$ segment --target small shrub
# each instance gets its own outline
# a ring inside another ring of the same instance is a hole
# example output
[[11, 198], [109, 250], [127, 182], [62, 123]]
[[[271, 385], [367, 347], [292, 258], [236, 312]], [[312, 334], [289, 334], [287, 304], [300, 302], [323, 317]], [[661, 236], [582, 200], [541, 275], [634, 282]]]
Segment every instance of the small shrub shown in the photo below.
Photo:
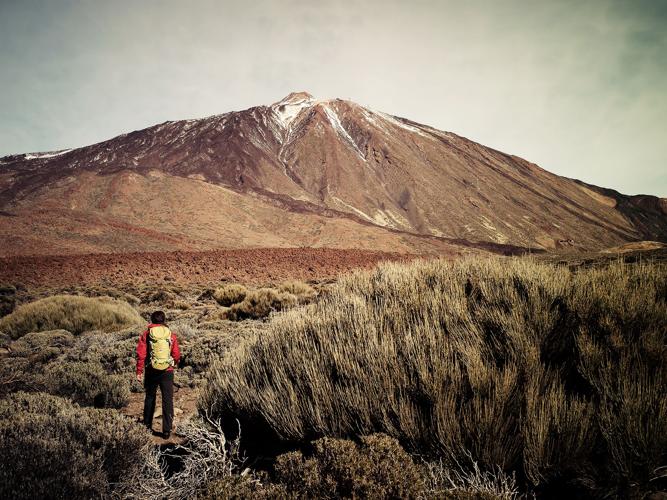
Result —
[[120, 408], [126, 405], [129, 400], [129, 379], [123, 376], [108, 374], [100, 364], [90, 363], [74, 362], [70, 363], [55, 363], [48, 366], [48, 370], [44, 377], [44, 386], [49, 393], [69, 398], [73, 401], [83, 406], [94, 406], [98, 408]]
[[158, 290], [150, 292], [145, 296], [145, 301], [155, 303], [173, 303], [178, 297], [174, 292], [163, 289]]
[[259, 500], [297, 500], [299, 497], [294, 493], [290, 491], [283, 484], [263, 483], [259, 483], [244, 476], [231, 476], [215, 480], [207, 484], [205, 489], [197, 498], [200, 500], [229, 500], [233, 499], [240, 500], [248, 499]]
[[259, 319], [268, 317], [271, 312], [276, 311], [280, 311], [295, 306], [298, 302], [297, 297], [289, 292], [280, 292], [270, 288], [262, 288], [248, 293], [243, 301], [232, 305], [227, 313], [228, 319], [235, 321], [246, 319]]
[[227, 349], [232, 346], [234, 339], [232, 336], [221, 333], [211, 333], [201, 336], [184, 348], [184, 364], [193, 368], [194, 372], [199, 373], [203, 372], [208, 369], [213, 360], [221, 358]]
[[74, 344], [75, 339], [73, 335], [65, 330], [52, 330], [54, 331], [36, 332], [28, 333], [12, 343], [11, 348], [10, 356], [30, 358], [34, 362], [45, 362], [58, 356]]
[[19, 306], [14, 312], [0, 319], [0, 331], [4, 331], [15, 339], [27, 333], [49, 330], [64, 329], [76, 335], [89, 330], [111, 331], [133, 325], [143, 324], [143, 321], [137, 312], [128, 303], [104, 297], [94, 298], [75, 296], [60, 295], [39, 300]]
[[213, 299], [213, 295], [215, 291], [215, 289], [210, 288], [206, 288], [200, 291], [199, 290], [196, 300], [200, 302], [209, 300]]
[[0, 295], [0, 318], [8, 315], [13, 312], [16, 306], [16, 301], [15, 297], [11, 296]]
[[12, 340], [10, 336], [4, 333], [0, 332], [0, 349], [9, 349], [11, 342], [12, 344]]
[[193, 320], [187, 319], [180, 319], [175, 321], [169, 322], [169, 327], [178, 337], [179, 342], [183, 343], [192, 340], [196, 340], [199, 336], [199, 330], [195, 324]]
[[231, 308], [223, 306], [224, 307], [219, 307], [214, 310], [210, 310], [205, 313], [202, 317], [207, 322], [212, 322], [228, 320], [229, 318], [229, 312]]
[[276, 480], [284, 485], [288, 491], [295, 492], [305, 498], [419, 498], [424, 490], [424, 481], [420, 469], [413, 461], [409, 454], [399, 445], [398, 441], [385, 435], [377, 434], [361, 438], [360, 445], [348, 440], [328, 438], [319, 439], [313, 443], [311, 453], [304, 455], [300, 452], [291, 452], [278, 457], [275, 464]]
[[238, 284], [229, 284], [216, 289], [213, 293], [213, 298], [221, 305], [227, 307], [231, 306], [234, 304], [241, 302], [246, 298], [248, 291], [245, 286]]
[[181, 299], [178, 299], [173, 301], [170, 305], [171, 308], [176, 309], [183, 310], [187, 310], [191, 308], [191, 307], [190, 303], [186, 301]]
[[278, 291], [290, 293], [298, 298], [299, 303], [307, 303], [316, 297], [317, 293], [313, 287], [301, 281], [291, 280], [293, 281], [288, 281], [282, 284], [278, 287]]
[[0, 497], [16, 499], [51, 498], [95, 498], [110, 497], [114, 483], [137, 474], [150, 447], [150, 437], [143, 427], [115, 411], [81, 408], [61, 398], [44, 394], [15, 393], [0, 401]]
[[4, 358], [0, 364], [0, 397], [13, 392], [20, 391], [36, 391], [42, 389], [41, 383], [35, 379], [35, 364], [27, 359], [18, 357], [14, 358]]
[[15, 295], [17, 291], [17, 287], [13, 285], [0, 285], [0, 296], [11, 296]]
[[131, 373], [135, 367], [136, 348], [140, 327], [126, 332], [109, 333], [99, 332], [91, 332], [77, 337], [72, 348], [67, 351], [64, 356], [64, 362], [79, 362], [99, 364], [108, 372], [114, 374]]

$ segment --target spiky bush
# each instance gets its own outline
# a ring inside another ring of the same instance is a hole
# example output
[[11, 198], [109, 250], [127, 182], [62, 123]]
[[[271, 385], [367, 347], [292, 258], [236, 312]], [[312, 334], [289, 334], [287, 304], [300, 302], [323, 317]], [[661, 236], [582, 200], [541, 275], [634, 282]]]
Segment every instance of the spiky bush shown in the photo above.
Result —
[[61, 398], [44, 394], [15, 393], [0, 401], [0, 497], [16, 499], [55, 498], [105, 498], [111, 496], [113, 484], [126, 477], [137, 473], [150, 447], [150, 437], [144, 428], [115, 411], [81, 408]]
[[319, 303], [275, 317], [267, 333], [223, 359], [211, 375], [199, 405], [224, 421], [240, 420], [250, 440], [248, 449], [266, 451], [267, 443], [301, 444], [323, 436], [350, 437], [382, 432], [398, 439], [408, 450], [443, 459], [446, 464], [464, 463], [469, 457], [484, 470], [516, 471], [536, 491], [565, 484], [595, 494], [619, 495], [651, 490], [658, 468], [667, 462], [667, 364], [665, 344], [667, 317], [667, 273], [664, 264], [611, 265], [604, 268], [573, 270], [524, 259], [415, 262], [409, 265], [386, 264], [371, 272], [351, 274], [340, 281]]
[[307, 303], [316, 297], [317, 293], [315, 289], [306, 283], [296, 280], [292, 280], [282, 283], [278, 288], [278, 292], [287, 292], [297, 297], [300, 303]]
[[125, 302], [105, 297], [95, 298], [77, 296], [59, 295], [28, 303], [20, 306], [12, 313], [0, 319], [0, 331], [7, 333], [15, 339], [27, 333], [49, 330], [64, 329], [76, 335], [89, 330], [99, 330], [108, 332], [143, 323], [142, 319], [135, 309]]
[[240, 284], [229, 284], [216, 289], [213, 293], [213, 298], [221, 305], [227, 307], [243, 301], [248, 293], [248, 291], [246, 287]]

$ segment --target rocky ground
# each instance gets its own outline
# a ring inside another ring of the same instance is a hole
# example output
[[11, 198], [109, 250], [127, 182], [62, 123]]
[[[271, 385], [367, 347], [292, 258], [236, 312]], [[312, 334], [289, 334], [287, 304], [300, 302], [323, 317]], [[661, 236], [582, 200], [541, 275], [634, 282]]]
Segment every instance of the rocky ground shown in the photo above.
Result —
[[202, 284], [226, 282], [257, 284], [293, 279], [306, 280], [322, 280], [331, 279], [354, 268], [369, 268], [381, 261], [403, 261], [413, 259], [415, 255], [359, 250], [345, 250], [322, 248], [273, 248], [265, 249], [220, 250], [199, 252], [165, 252], [94, 254], [62, 256], [29, 256], [0, 258], [0, 283], [20, 283], [31, 288], [38, 287], [61, 287], [71, 285], [115, 285], [172, 282], [183, 284]]

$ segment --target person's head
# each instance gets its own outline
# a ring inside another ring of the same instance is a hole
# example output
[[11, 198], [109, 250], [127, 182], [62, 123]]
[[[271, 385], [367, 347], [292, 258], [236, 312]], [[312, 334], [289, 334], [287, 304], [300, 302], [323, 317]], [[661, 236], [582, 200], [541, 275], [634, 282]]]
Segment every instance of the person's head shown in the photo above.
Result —
[[156, 311], [151, 314], [151, 323], [154, 324], [164, 324], [166, 320], [166, 318], [165, 313], [162, 311]]

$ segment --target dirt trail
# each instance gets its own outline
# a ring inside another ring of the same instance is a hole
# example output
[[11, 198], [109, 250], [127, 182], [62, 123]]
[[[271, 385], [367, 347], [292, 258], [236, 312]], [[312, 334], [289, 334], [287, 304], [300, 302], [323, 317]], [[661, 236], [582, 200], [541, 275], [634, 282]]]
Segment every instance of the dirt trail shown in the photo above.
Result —
[[[188, 418], [196, 413], [197, 409], [196, 405], [199, 392], [195, 389], [184, 387], [175, 387], [174, 400], [174, 415], [173, 430], [178, 433], [178, 427]], [[140, 423], [142, 420], [143, 414], [144, 392], [139, 393], [131, 393], [129, 403], [119, 411]], [[153, 423], [153, 430], [157, 432], [162, 432], [162, 424], [161, 397], [159, 389]], [[173, 433], [171, 437], [168, 441], [157, 436], [152, 437], [154, 443], [160, 445], [169, 443], [178, 444], [183, 440]]]

